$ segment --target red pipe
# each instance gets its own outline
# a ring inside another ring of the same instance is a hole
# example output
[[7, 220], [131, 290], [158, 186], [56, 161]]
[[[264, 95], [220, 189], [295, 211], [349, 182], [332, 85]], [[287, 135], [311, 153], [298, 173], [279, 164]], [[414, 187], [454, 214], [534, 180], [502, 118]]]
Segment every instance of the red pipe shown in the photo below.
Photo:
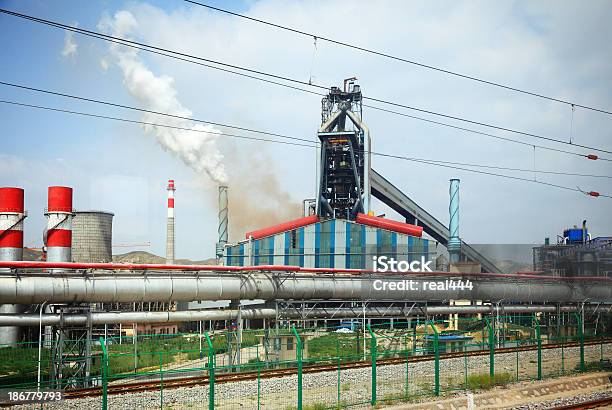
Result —
[[423, 227], [418, 226], [399, 222], [379, 217], [371, 216], [364, 214], [358, 213], [356, 218], [356, 222], [362, 224], [375, 227], [406, 234], [413, 236], [422, 237]]
[[152, 270], [195, 271], [210, 270], [221, 271], [239, 271], [244, 270], [240, 267], [230, 266], [202, 265], [177, 265], [155, 264], [108, 263], [83, 263], [61, 262], [22, 261], [16, 261], [14, 262], [0, 262], [0, 267], [13, 268], [39, 268], [50, 269], [54, 268], [63, 269], [91, 269], [114, 270]]
[[[64, 269], [68, 270], [87, 269], [118, 270], [128, 270], [137, 271], [141, 270], [176, 271], [200, 271], [245, 272], [251, 271], [267, 272], [271, 271], [286, 272], [319, 273], [325, 273], [336, 274], [340, 273], [361, 274], [381, 274], [371, 270], [324, 268], [305, 268], [297, 266], [285, 265], [234, 266], [204, 265], [180, 265], [146, 264], [110, 263], [82, 263], [60, 262], [18, 261], [0, 261], [0, 268], [26, 269], [30, 268], [49, 269]], [[543, 275], [519, 274], [472, 273], [438, 272], [415, 272], [408, 274], [414, 276], [474, 277], [551, 280], [583, 280], [612, 281], [612, 278], [604, 277], [583, 277], [579, 276], [565, 277]], [[391, 272], [384, 275], [393, 275]]]
[[294, 229], [308, 225], [318, 222], [318, 216], [313, 215], [286, 222], [280, 224], [246, 233], [246, 239], [252, 238], [253, 239], [258, 239], [276, 234], [282, 232]]

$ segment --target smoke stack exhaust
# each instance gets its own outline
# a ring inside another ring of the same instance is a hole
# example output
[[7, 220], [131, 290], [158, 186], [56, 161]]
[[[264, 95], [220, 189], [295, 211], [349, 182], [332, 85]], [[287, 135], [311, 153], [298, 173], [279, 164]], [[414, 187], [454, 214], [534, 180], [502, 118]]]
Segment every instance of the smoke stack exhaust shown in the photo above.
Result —
[[451, 179], [449, 192], [450, 198], [449, 211], [450, 215], [449, 232], [449, 238], [447, 246], [449, 254], [450, 263], [456, 263], [460, 261], [461, 245], [461, 241], [459, 235], [459, 179]]
[[167, 235], [166, 258], [166, 264], [174, 264], [175, 254], [175, 216], [174, 212], [175, 190], [174, 180], [168, 180], [168, 185], [167, 189], [168, 193], [167, 210], [168, 208], [167, 219]]
[[228, 187], [222, 184], [219, 188], [219, 197], [218, 236], [218, 240], [216, 248], [216, 255], [218, 260], [221, 261], [223, 254], [223, 250], [228, 241]]

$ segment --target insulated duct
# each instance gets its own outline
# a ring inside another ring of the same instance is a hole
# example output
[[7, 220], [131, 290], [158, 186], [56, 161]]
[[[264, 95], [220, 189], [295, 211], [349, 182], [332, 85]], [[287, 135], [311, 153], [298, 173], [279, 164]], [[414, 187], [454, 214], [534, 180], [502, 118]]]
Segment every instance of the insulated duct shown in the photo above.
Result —
[[[92, 325], [106, 324], [161, 323], [189, 322], [215, 320], [230, 320], [236, 318], [240, 312], [236, 309], [219, 310], [148, 312], [101, 312], [88, 315], [74, 314], [47, 314], [40, 316], [36, 314], [28, 314], [0, 315], [0, 326], [10, 326], [19, 324], [21, 326], [46, 326], [62, 324], [67, 326], [86, 325], [90, 319]], [[460, 306], [390, 307], [369, 307], [365, 309], [365, 316], [371, 318], [396, 318], [418, 316], [428, 316], [454, 314], [500, 314], [574, 312], [581, 310], [579, 306], [526, 305], [495, 306], [491, 305], [481, 305], [477, 306]], [[363, 308], [316, 308], [283, 312], [283, 318], [296, 319], [331, 319], [360, 318], [364, 316]], [[273, 319], [277, 317], [277, 310], [270, 308], [242, 308], [241, 313], [242, 319]], [[609, 311], [611, 307], [591, 306], [585, 306], [585, 311], [592, 311], [597, 310], [603, 312]]]
[[[403, 276], [304, 274], [277, 272], [265, 272], [251, 270], [250, 274], [229, 272], [222, 274], [207, 272], [191, 272], [130, 274], [123, 275], [94, 270], [86, 274], [0, 274], [0, 299], [5, 303], [35, 304], [45, 302], [51, 303], [138, 302], [181, 302], [213, 300], [369, 300], [402, 301], [432, 301], [465, 300], [572, 303], [577, 302], [612, 302], [612, 287], [606, 279], [588, 278], [572, 281], [555, 278], [539, 277], [535, 280], [514, 275], [510, 280], [506, 277], [432, 273], [425, 275]], [[461, 280], [464, 284], [470, 279], [471, 288], [454, 286]]]

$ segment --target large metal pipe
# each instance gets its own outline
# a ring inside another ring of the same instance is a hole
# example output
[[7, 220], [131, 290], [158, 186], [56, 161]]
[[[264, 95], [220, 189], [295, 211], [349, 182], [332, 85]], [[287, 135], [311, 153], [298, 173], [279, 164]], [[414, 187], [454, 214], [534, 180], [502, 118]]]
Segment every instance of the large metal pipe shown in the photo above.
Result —
[[[82, 325], [87, 324], [89, 319], [93, 325], [106, 324], [116, 324], [182, 322], [189, 322], [215, 320], [228, 320], [237, 318], [239, 314], [245, 319], [275, 318], [277, 313], [275, 309], [269, 308], [244, 308], [240, 311], [236, 309], [188, 311], [146, 312], [94, 312], [89, 315], [73, 314], [60, 315], [56, 314], [48, 314], [40, 316], [36, 314], [30, 314], [0, 315], [0, 326], [10, 326], [18, 324], [22, 326], [39, 326], [40, 322], [44, 326], [57, 325], [61, 323], [65, 325]], [[477, 306], [463, 306], [389, 307], [369, 307], [364, 310], [360, 307], [354, 309], [350, 308], [318, 308], [283, 312], [283, 317], [294, 319], [333, 319], [367, 317], [378, 318], [444, 315], [451, 314], [485, 314], [496, 313], [500, 314], [574, 312], [580, 310], [580, 306], [524, 305], [497, 306], [493, 305], [481, 305]], [[609, 311], [611, 307], [585, 306], [585, 310], [593, 310], [597, 309], [602, 312]]]
[[364, 190], [363, 201], [364, 213], [369, 214], [371, 207], [371, 138], [369, 128], [357, 115], [350, 110], [347, 110], [346, 113], [354, 124], [361, 130], [364, 141], [364, 169], [363, 184]]
[[[604, 303], [612, 301], [612, 288], [606, 280], [563, 281], [540, 277], [537, 281], [516, 277], [512, 279], [481, 277], [454, 273], [452, 285], [449, 276], [424, 275], [420, 276], [334, 275], [253, 273], [248, 275], [236, 273], [218, 274], [201, 272], [195, 273], [168, 273], [140, 275], [109, 275], [102, 271], [94, 271], [88, 275], [0, 274], [0, 300], [6, 303], [34, 304], [46, 301], [50, 303], [130, 302], [228, 300], [364, 300], [431, 301], [464, 300], [571, 303], [576, 302], [599, 302]], [[472, 288], [457, 286], [459, 278], [464, 285], [470, 279]]]
[[[4, 187], [0, 189], [0, 261], [19, 261], [23, 259], [23, 244], [24, 240], [23, 231], [23, 221], [26, 216], [24, 208], [24, 191], [22, 188]], [[0, 329], [0, 344], [8, 344], [18, 342], [20, 336], [18, 327]], [[0, 314], [15, 314], [19, 313], [21, 309], [19, 305], [11, 304], [0, 304]]]
[[[288, 265], [225, 266], [219, 265], [179, 265], [149, 264], [115, 263], [77, 263], [55, 262], [19, 261], [0, 261], [0, 268], [6, 268], [18, 270], [30, 270], [56, 268], [64, 270], [67, 275], [69, 271], [94, 270], [104, 270], [103, 274], [108, 274], [110, 270], [117, 274], [125, 271], [138, 272], [165, 273], [179, 271], [183, 273], [193, 272], [215, 274], [230, 272], [247, 274], [252, 273], [272, 272], [334, 274], [369, 275], [377, 272], [365, 269], [325, 268], [311, 268]], [[564, 282], [589, 281], [612, 282], [612, 278], [601, 276], [555, 276], [543, 274], [539, 272], [520, 272], [516, 274], [482, 273], [454, 273], [436, 271], [427, 273], [428, 276], [438, 276], [444, 278], [457, 278], [457, 275], [492, 279], [502, 279], [547, 280]], [[415, 272], [408, 276], [397, 276], [394, 278], [408, 278], [425, 274], [419, 272]]]
[[310, 216], [302, 217], [297, 219], [285, 222], [280, 224], [265, 228], [254, 231], [249, 232], [245, 233], [246, 239], [258, 239], [276, 234], [282, 232], [294, 229], [312, 224], [319, 221], [318, 215], [312, 215]]
[[358, 223], [366, 225], [402, 233], [413, 236], [422, 237], [423, 227], [414, 225], [391, 220], [386, 218], [379, 217], [358, 213], [355, 220]]

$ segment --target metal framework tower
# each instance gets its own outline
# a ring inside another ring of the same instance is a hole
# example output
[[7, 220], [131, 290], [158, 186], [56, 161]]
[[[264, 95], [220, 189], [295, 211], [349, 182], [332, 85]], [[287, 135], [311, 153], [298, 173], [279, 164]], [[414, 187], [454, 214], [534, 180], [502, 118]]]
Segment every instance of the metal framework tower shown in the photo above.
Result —
[[[51, 351], [51, 383], [54, 388], [59, 389], [89, 387], [91, 383], [91, 369], [92, 359], [91, 354], [92, 332], [92, 325], [90, 320], [86, 325], [75, 325], [63, 324], [53, 327], [53, 343]], [[62, 318], [66, 314], [84, 314], [90, 317], [90, 306], [85, 304], [66, 306], [62, 305], [54, 306], [55, 313], [59, 313]]]
[[[358, 213], [368, 213], [370, 201], [370, 139], [369, 130], [362, 120], [362, 96], [359, 85], [354, 83], [355, 78], [344, 80], [344, 90], [332, 86], [328, 95], [322, 99], [322, 124], [319, 129], [318, 136], [321, 142], [320, 155], [320, 172], [318, 184], [317, 203], [317, 216], [325, 218], [337, 218], [353, 220]], [[347, 117], [350, 121], [347, 127]]]

